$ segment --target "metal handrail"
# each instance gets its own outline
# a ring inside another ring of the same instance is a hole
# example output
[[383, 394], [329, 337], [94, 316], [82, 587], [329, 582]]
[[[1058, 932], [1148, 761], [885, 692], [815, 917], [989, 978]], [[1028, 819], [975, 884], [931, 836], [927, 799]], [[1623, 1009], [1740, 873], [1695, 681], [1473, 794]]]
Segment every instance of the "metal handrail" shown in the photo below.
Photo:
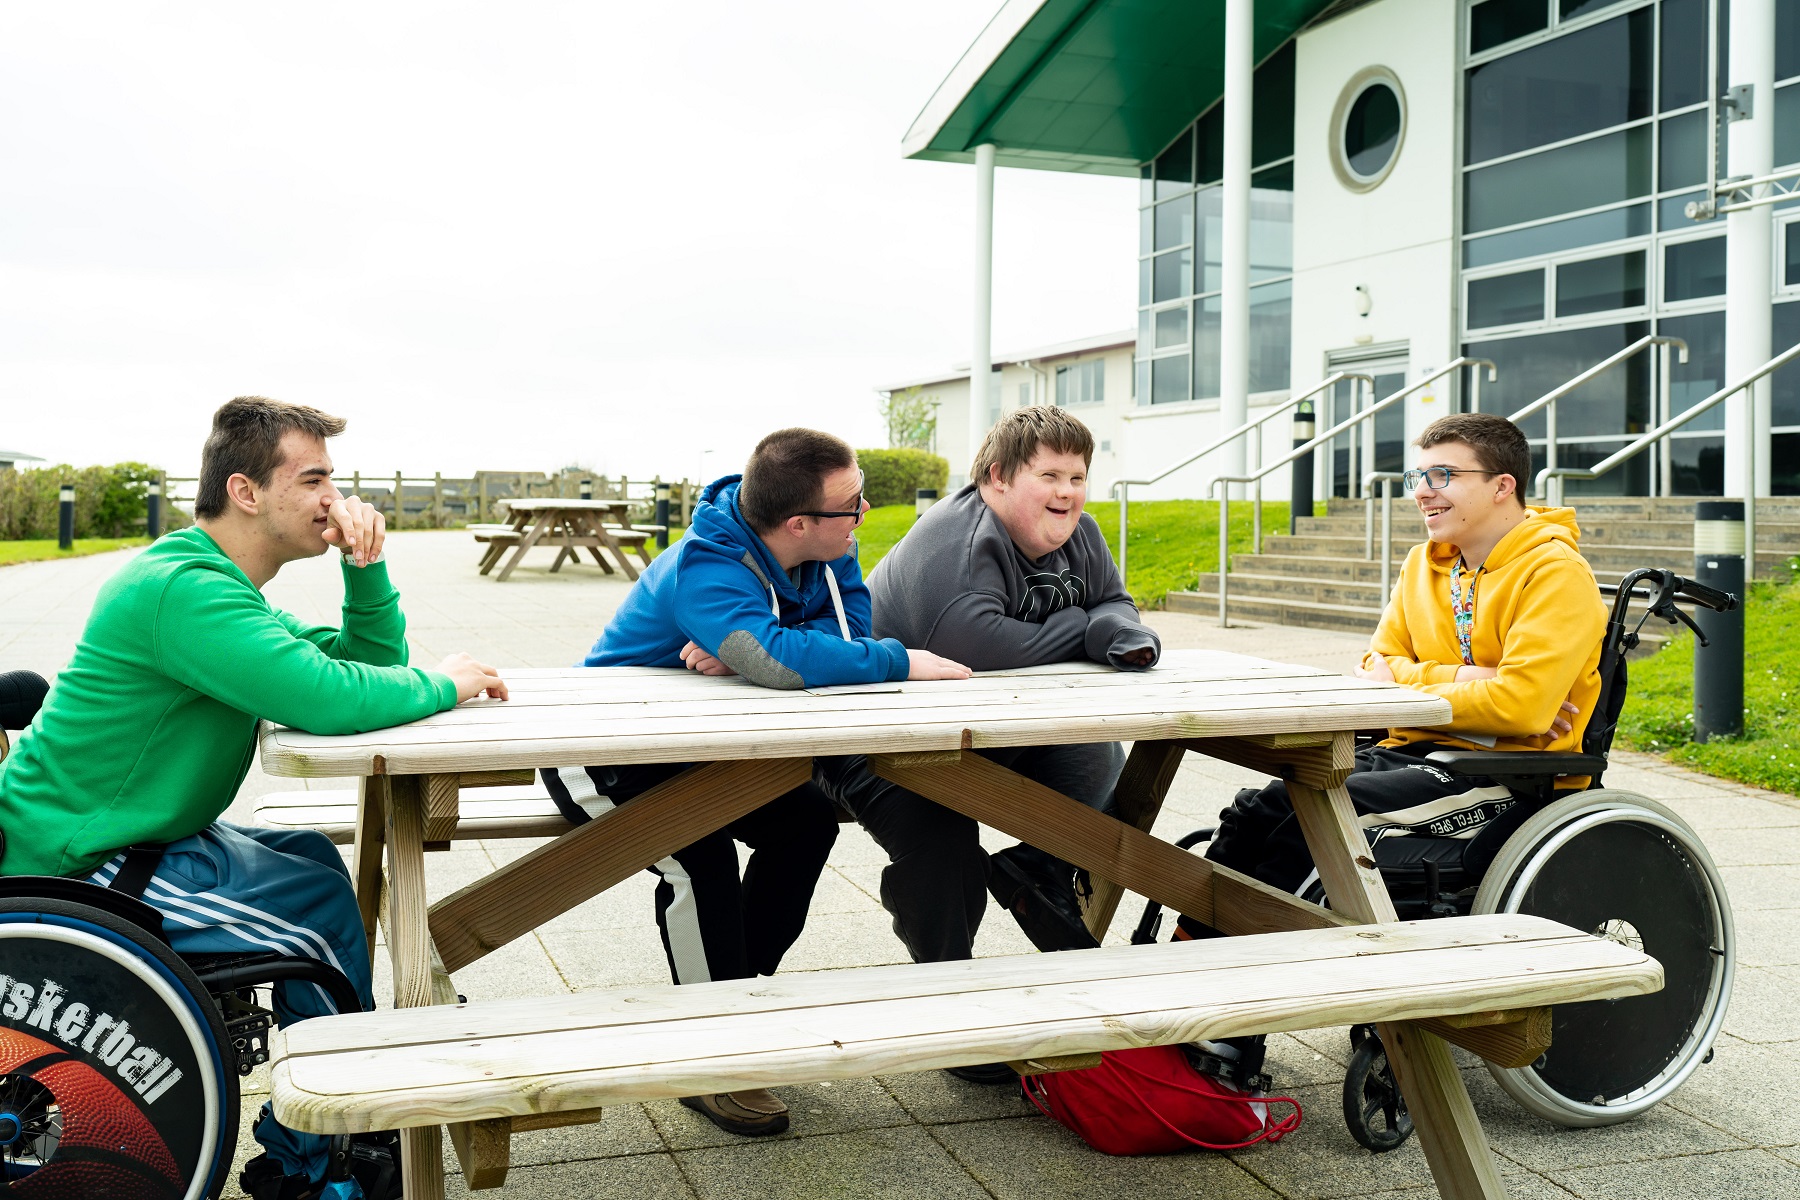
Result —
[[[1746, 498], [1745, 502], [1746, 580], [1754, 577], [1755, 547], [1755, 414], [1752, 394], [1746, 391], [1752, 384], [1800, 356], [1799, 342], [1738, 380], [1729, 383], [1675, 417], [1668, 419], [1591, 468], [1546, 467], [1537, 474], [1535, 492], [1559, 507], [1563, 502], [1563, 479], [1597, 479], [1651, 445], [1666, 439], [1675, 431], [1726, 399], [1740, 392], [1746, 392], [1744, 421]], [[1554, 480], [1554, 496], [1550, 494]]]
[[1385, 606], [1391, 585], [1392, 567], [1392, 484], [1404, 481], [1405, 473], [1372, 471], [1364, 475], [1365, 511], [1365, 561], [1373, 558], [1373, 523], [1371, 509], [1375, 501], [1370, 490], [1376, 482], [1380, 482], [1382, 507], [1381, 528], [1382, 549], [1381, 604]]
[[[1119, 547], [1118, 568], [1121, 586], [1125, 586], [1127, 563], [1127, 521], [1130, 485], [1148, 486], [1156, 483], [1226, 446], [1236, 439], [1253, 431], [1257, 432], [1256, 455], [1259, 467], [1262, 455], [1261, 427], [1276, 416], [1347, 379], [1361, 379], [1374, 386], [1373, 378], [1359, 373], [1340, 372], [1332, 375], [1306, 391], [1293, 395], [1261, 416], [1232, 430], [1204, 448], [1148, 479], [1133, 479], [1117, 480], [1111, 485], [1110, 494], [1119, 500]], [[1258, 508], [1258, 540], [1260, 544], [1260, 507]]]
[[[1251, 474], [1240, 476], [1217, 476], [1210, 483], [1208, 492], [1219, 492], [1219, 560], [1218, 579], [1219, 625], [1227, 627], [1227, 571], [1229, 536], [1228, 512], [1230, 498], [1229, 483], [1255, 483], [1271, 472], [1324, 444], [1360, 422], [1372, 422], [1375, 416], [1403, 398], [1467, 366], [1486, 367], [1490, 383], [1497, 377], [1497, 368], [1492, 361], [1463, 356], [1459, 357], [1413, 384], [1400, 389], [1295, 448], [1283, 457]], [[1478, 393], [1480, 375], [1476, 372], [1472, 397]]]
[[[1634, 356], [1647, 347], [1660, 346], [1659, 405], [1662, 421], [1669, 417], [1670, 377], [1669, 349], [1679, 350], [1679, 362], [1688, 363], [1688, 347], [1683, 339], [1658, 335], [1646, 335], [1592, 367], [1582, 372], [1511, 414], [1508, 419], [1516, 423], [1546, 407], [1546, 468], [1556, 468], [1558, 454], [1557, 401], [1612, 367]], [[1665, 443], [1659, 483], [1662, 494], [1670, 494], [1671, 464]]]

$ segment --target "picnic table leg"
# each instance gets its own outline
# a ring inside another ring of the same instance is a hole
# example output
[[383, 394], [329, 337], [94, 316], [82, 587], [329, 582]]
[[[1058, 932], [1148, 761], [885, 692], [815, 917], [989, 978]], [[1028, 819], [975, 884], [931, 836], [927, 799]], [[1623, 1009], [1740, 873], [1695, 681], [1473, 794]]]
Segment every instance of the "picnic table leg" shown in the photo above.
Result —
[[[1151, 831], [1185, 751], [1180, 742], [1140, 740], [1134, 744], [1115, 790], [1115, 817], [1145, 833]], [[1124, 891], [1118, 883], [1090, 874], [1091, 892], [1083, 899], [1084, 921], [1095, 940], [1102, 942]]]
[[519, 542], [512, 555], [502, 568], [497, 578], [498, 582], [505, 582], [524, 556], [552, 527], [553, 510], [545, 510], [537, 514], [529, 532]]
[[[570, 513], [572, 519], [578, 522], [583, 536], [595, 536], [597, 541], [602, 540], [596, 527], [597, 522], [593, 514], [583, 513]], [[586, 547], [603, 573], [610, 576], [617, 573], [603, 553], [600, 544]]]
[[[1447, 1200], [1498, 1200], [1507, 1194], [1484, 1133], [1446, 1043], [1412, 1023], [1387, 1023], [1377, 1027], [1440, 1193]], [[1397, 919], [1390, 897], [1368, 853], [1368, 845], [1345, 786], [1318, 788], [1290, 779], [1287, 789], [1333, 910], [1363, 922], [1390, 922]], [[1345, 750], [1354, 735], [1347, 732], [1336, 735]]]
[[370, 953], [373, 958], [381, 897], [381, 871], [388, 807], [388, 781], [386, 777], [365, 777], [360, 781], [353, 872], [354, 886]]
[[[388, 938], [393, 971], [395, 1008], [423, 1007], [435, 1002], [432, 973], [432, 949], [428, 927], [423, 848], [426, 817], [425, 781], [413, 776], [390, 776], [386, 821], [389, 869]], [[444, 1200], [440, 1126], [409, 1128], [401, 1131], [402, 1168], [408, 1200]]]
[[631, 564], [624, 550], [608, 531], [604, 521], [596, 516], [592, 520], [591, 527], [597, 536], [606, 546], [629, 580], [636, 581], [638, 572]]

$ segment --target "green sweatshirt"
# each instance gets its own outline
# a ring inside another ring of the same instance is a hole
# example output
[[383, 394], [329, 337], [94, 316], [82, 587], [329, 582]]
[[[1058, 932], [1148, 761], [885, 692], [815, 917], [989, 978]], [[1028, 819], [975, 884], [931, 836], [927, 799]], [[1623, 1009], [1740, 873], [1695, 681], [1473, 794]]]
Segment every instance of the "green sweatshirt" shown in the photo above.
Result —
[[43, 709], [0, 768], [0, 829], [7, 839], [0, 874], [83, 875], [123, 847], [143, 842], [168, 842], [194, 834], [218, 818], [234, 798], [255, 753], [255, 723], [260, 717], [317, 734], [347, 734], [404, 723], [456, 705], [455, 685], [447, 676], [406, 666], [405, 621], [384, 565], [346, 566], [342, 629], [306, 625], [274, 607], [205, 532], [194, 526], [160, 538], [105, 583], [69, 665], [57, 676]]

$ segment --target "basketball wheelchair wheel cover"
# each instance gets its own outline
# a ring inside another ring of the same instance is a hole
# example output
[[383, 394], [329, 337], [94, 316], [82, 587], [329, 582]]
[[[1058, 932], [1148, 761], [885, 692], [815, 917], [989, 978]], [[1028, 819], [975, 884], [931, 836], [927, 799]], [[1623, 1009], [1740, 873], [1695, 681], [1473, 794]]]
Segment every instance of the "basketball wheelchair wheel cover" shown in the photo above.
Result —
[[1655, 994], [1555, 1006], [1551, 1048], [1535, 1063], [1515, 1070], [1487, 1064], [1498, 1085], [1529, 1112], [1566, 1127], [1595, 1127], [1621, 1122], [1645, 1112], [1676, 1090], [1709, 1055], [1728, 1007], [1735, 965], [1735, 933], [1724, 883], [1699, 837], [1677, 814], [1654, 800], [1626, 791], [1598, 789], [1558, 799], [1526, 821], [1501, 849], [1487, 871], [1473, 903], [1474, 914], [1522, 912], [1542, 916], [1642, 949], [1664, 966], [1666, 987]]
[[27, 1200], [61, 1200], [103, 1194], [126, 1200], [216, 1200], [224, 1188], [236, 1148], [239, 1113], [236, 1074], [225, 1063], [226, 1033], [216, 1007], [191, 968], [153, 935], [105, 911], [60, 899], [0, 896], [0, 971], [9, 976], [0, 1008], [0, 1142], [19, 1126], [35, 1123], [37, 1135], [0, 1144], [0, 1192]]

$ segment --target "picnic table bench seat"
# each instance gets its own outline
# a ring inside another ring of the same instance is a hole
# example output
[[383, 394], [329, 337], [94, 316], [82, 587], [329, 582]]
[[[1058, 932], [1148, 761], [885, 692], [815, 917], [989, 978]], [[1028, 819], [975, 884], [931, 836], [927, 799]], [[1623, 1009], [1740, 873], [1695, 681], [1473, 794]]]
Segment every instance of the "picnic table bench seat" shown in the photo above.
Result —
[[[553, 838], [569, 831], [570, 825], [541, 784], [486, 787], [460, 797], [458, 820], [449, 841], [521, 838]], [[336, 845], [354, 845], [358, 810], [356, 789], [323, 789], [271, 793], [257, 800], [252, 816], [257, 825], [285, 829], [310, 828], [325, 834]], [[433, 843], [447, 848], [448, 843]]]
[[861, 968], [689, 985], [622, 989], [314, 1018], [272, 1035], [272, 1099], [276, 1118], [295, 1129], [325, 1134], [472, 1122], [488, 1152], [484, 1186], [499, 1186], [509, 1133], [558, 1123], [556, 1113], [591, 1122], [602, 1107], [683, 1096], [900, 1073], [1000, 1060], [1027, 1074], [1090, 1063], [1097, 1051], [1321, 1027], [1475, 1014], [1474, 1022], [1556, 1003], [1612, 998], [1659, 990], [1662, 967], [1640, 951], [1536, 916], [1499, 914], [949, 962]]

